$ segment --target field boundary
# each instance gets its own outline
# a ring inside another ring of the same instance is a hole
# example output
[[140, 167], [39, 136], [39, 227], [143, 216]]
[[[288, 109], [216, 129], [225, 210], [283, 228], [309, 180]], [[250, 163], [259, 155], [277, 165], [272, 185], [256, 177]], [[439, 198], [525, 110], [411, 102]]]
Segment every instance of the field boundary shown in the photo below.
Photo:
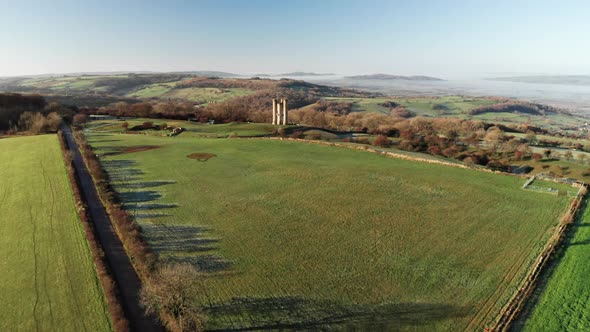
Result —
[[85, 235], [90, 248], [98, 278], [102, 287], [110, 317], [115, 331], [120, 332], [129, 330], [129, 323], [123, 311], [120, 299], [120, 295], [118, 291], [118, 285], [114, 280], [111, 272], [108, 266], [102, 245], [97, 240], [96, 231], [87, 211], [87, 207], [86, 198], [82, 192], [77, 172], [74, 166], [70, 152], [71, 148], [64, 139], [61, 129], [57, 134], [59, 141], [62, 154], [75, 201], [77, 214], [83, 226]]
[[381, 150], [380, 149], [367, 146], [355, 146], [338, 143], [321, 141], [309, 140], [296, 138], [274, 137], [242, 137], [234, 139], [256, 139], [279, 140], [291, 141], [309, 144], [314, 144], [328, 146], [334, 146], [354, 150], [364, 151], [392, 158], [425, 163], [442, 165], [452, 167], [472, 170], [494, 174], [518, 177], [521, 178], [526, 178], [526, 175], [515, 174], [499, 171], [495, 171], [490, 169], [477, 167], [470, 167], [460, 163], [449, 162], [442, 160], [422, 158], [389, 151]]
[[85, 163], [84, 156], [79, 145], [75, 140], [71, 131], [64, 124], [64, 139], [71, 148], [73, 163], [78, 172], [78, 178], [88, 203], [88, 210], [92, 219], [98, 238], [103, 246], [105, 257], [111, 269], [114, 279], [118, 282], [121, 301], [132, 330], [149, 331], [163, 331], [163, 327], [154, 315], [148, 315], [140, 303], [140, 293], [142, 281], [124, 245], [105, 206], [101, 200], [98, 186], [91, 174], [91, 168]]
[[[540, 180], [547, 181], [567, 185], [569, 185], [574, 188], [579, 188], [583, 185], [579, 182], [571, 182], [561, 181], [558, 179], [550, 177], [543, 177], [537, 174], [530, 177], [525, 183], [521, 189], [537, 192], [558, 195], [562, 194], [562, 190], [551, 188], [539, 187], [534, 184], [537, 179], [542, 179]], [[577, 197], [577, 191], [571, 191], [567, 190], [564, 195], [571, 197]]]
[[564, 238], [566, 231], [573, 222], [576, 215], [588, 191], [588, 184], [583, 184], [579, 189], [577, 194], [571, 203], [567, 211], [562, 217], [559, 224], [554, 233], [550, 238], [544, 248], [535, 261], [537, 262], [532, 266], [521, 285], [504, 308], [501, 311], [494, 326], [490, 331], [508, 331], [511, 325], [521, 311], [526, 301], [532, 293], [537, 285], [537, 281], [548, 262], [555, 252], [555, 248], [559, 245]]

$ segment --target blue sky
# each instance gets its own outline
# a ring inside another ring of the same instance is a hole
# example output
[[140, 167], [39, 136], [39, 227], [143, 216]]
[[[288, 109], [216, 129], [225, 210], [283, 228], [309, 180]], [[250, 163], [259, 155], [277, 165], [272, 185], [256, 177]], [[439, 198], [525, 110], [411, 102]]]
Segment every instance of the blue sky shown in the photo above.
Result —
[[294, 71], [331, 72], [345, 74], [378, 73], [432, 75], [446, 77], [481, 76], [512, 74], [590, 74], [590, 18], [590, 1], [370, 1], [295, 0], [257, 1], [147, 1], [89, 1], [0, 1], [0, 76], [88, 71], [135, 71], [216, 70], [243, 73], [276, 73]]

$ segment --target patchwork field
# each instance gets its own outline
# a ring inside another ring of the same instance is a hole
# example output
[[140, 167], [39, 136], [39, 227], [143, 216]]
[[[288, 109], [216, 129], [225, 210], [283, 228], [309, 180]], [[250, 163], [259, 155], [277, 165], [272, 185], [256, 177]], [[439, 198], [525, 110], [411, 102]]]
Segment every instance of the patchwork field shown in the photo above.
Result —
[[198, 88], [194, 87], [188, 88], [174, 88], [176, 83], [166, 83], [162, 84], [154, 84], [132, 92], [127, 94], [128, 97], [143, 98], [184, 99], [203, 104], [210, 102], [218, 102], [230, 99], [236, 97], [248, 95], [255, 92], [251, 90], [238, 88], [227, 88], [223, 89], [217, 88]]
[[[390, 108], [380, 105], [389, 101], [393, 101], [405, 107], [417, 115], [426, 116], [461, 115], [465, 112], [480, 106], [493, 104], [495, 102], [486, 98], [475, 98], [459, 96], [444, 96], [442, 97], [401, 97], [397, 98], [393, 97], [373, 98], [324, 98], [328, 100], [341, 101], [347, 101], [353, 103], [354, 110], [361, 111], [388, 113], [390, 112]], [[444, 109], [435, 109], [434, 105], [439, 105], [444, 106]]]
[[205, 282], [209, 293], [198, 299], [207, 312], [209, 329], [251, 328], [304, 329], [346, 328], [437, 331], [478, 330], [491, 325], [501, 308], [513, 293], [527, 268], [531, 265], [569, 202], [568, 198], [522, 190], [524, 179], [436, 165], [386, 158], [375, 154], [342, 148], [273, 140], [253, 139], [215, 139], [114, 134], [89, 132], [89, 141], [97, 150], [126, 206], [139, 220], [152, 247], [166, 261], [192, 263], [207, 275]]
[[57, 138], [54, 134], [41, 136], [0, 139], [0, 247], [0, 291], [2, 302], [0, 313], [0, 331], [108, 331], [112, 329], [101, 287], [95, 271], [90, 251], [75, 209], [74, 200]]
[[531, 317], [527, 320], [523, 330], [528, 331], [590, 331], [590, 284], [587, 279], [590, 272], [590, 252], [588, 248], [590, 241], [590, 209], [586, 208], [583, 215], [575, 225], [573, 235], [567, 242], [563, 256], [554, 269], [550, 278], [532, 313]]
[[380, 105], [391, 100], [403, 106], [418, 116], [433, 117], [452, 117], [464, 119], [470, 119], [505, 124], [523, 124], [529, 122], [537, 126], [556, 129], [563, 127], [574, 127], [587, 122], [587, 119], [577, 116], [572, 116], [560, 114], [552, 114], [548, 116], [531, 116], [527, 114], [503, 113], [485, 113], [474, 115], [469, 115], [465, 113], [480, 106], [491, 105], [497, 102], [488, 98], [459, 96], [443, 96], [439, 97], [394, 97], [372, 98], [324, 98], [328, 100], [353, 102], [353, 111], [362, 112], [379, 112], [389, 114], [390, 108]]

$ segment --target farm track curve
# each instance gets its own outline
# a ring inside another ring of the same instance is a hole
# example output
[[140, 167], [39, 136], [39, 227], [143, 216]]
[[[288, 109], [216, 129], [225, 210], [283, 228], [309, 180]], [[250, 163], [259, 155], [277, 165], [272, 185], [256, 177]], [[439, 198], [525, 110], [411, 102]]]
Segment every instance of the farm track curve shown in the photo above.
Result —
[[104, 206], [100, 200], [92, 178], [82, 158], [77, 145], [72, 136], [71, 130], [64, 125], [62, 128], [68, 149], [72, 152], [73, 162], [85, 201], [98, 238], [103, 248], [111, 272], [117, 284], [123, 309], [133, 331], [151, 332], [165, 330], [153, 315], [146, 315], [140, 304], [140, 297], [141, 281], [132, 265], [131, 261], [126, 252], [122, 243], [116, 233]]

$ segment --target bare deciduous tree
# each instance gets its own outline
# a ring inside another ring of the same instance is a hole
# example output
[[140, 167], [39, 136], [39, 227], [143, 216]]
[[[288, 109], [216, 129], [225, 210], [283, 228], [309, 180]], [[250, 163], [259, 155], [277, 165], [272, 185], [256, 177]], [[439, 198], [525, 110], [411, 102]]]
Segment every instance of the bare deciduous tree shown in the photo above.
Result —
[[173, 317], [176, 326], [169, 326], [172, 330], [187, 331], [198, 331], [203, 330], [204, 316], [199, 307], [198, 299], [203, 298], [206, 294], [206, 290], [202, 282], [201, 277], [195, 268], [189, 264], [177, 264], [173, 265], [165, 265], [159, 268], [152, 278], [143, 287], [141, 293], [141, 300], [147, 312], [151, 314], [157, 314], [164, 310], [164, 315], [169, 315]]

